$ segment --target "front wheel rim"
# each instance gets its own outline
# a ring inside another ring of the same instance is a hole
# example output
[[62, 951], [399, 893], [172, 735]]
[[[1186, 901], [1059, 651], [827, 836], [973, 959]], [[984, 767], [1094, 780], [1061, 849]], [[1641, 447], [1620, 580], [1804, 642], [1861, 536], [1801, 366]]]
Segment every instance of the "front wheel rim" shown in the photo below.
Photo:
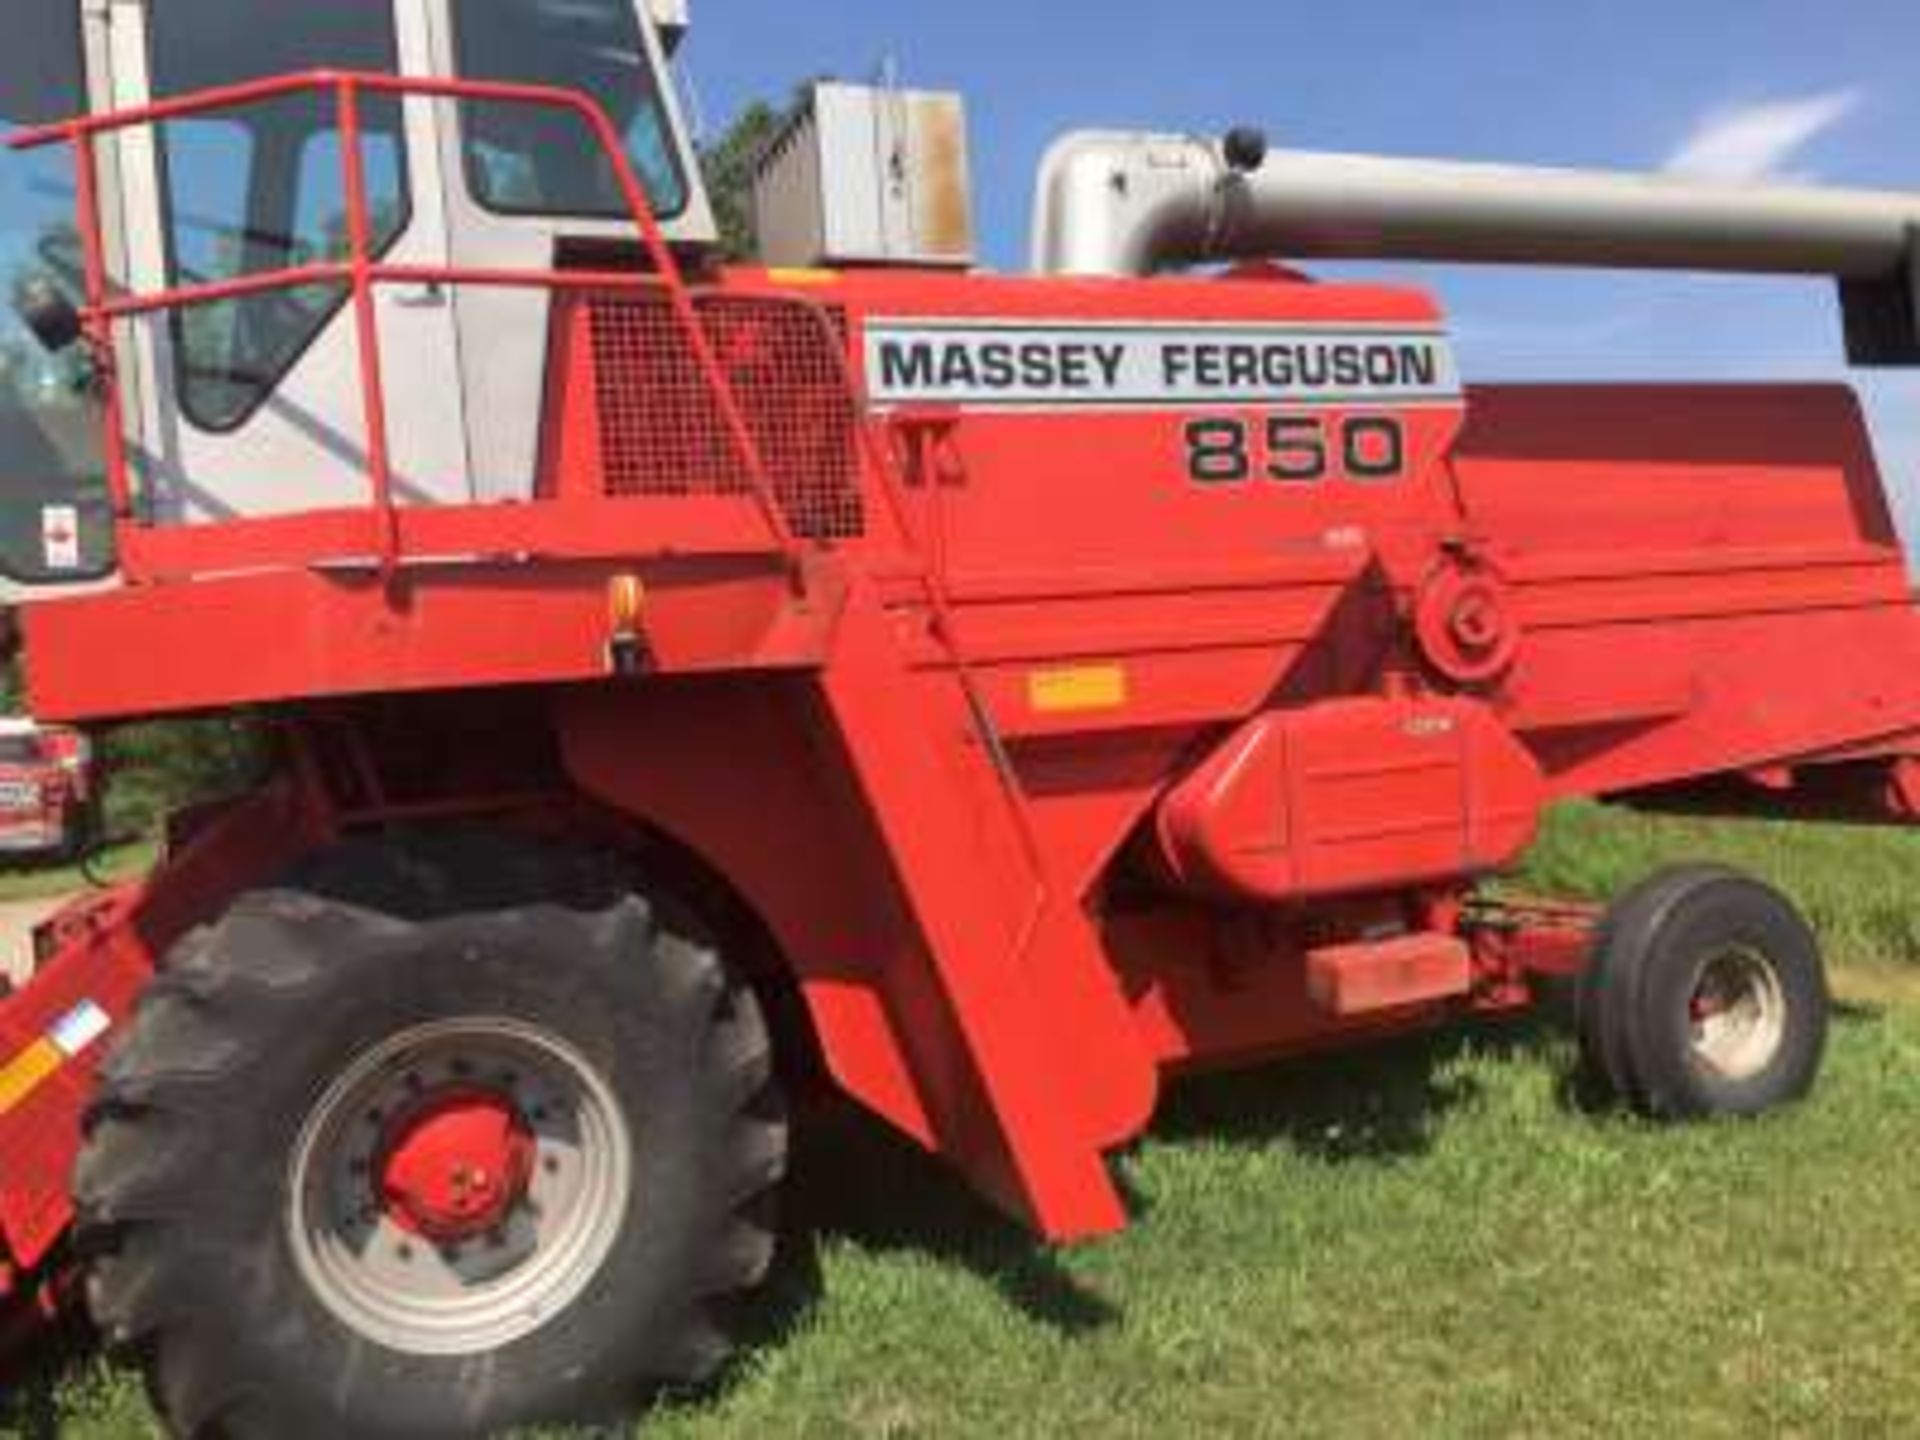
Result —
[[[340, 1321], [368, 1340], [404, 1354], [451, 1357], [494, 1352], [540, 1329], [578, 1300], [602, 1268], [626, 1221], [634, 1184], [633, 1143], [609, 1085], [576, 1049], [548, 1031], [512, 1019], [464, 1019], [419, 1026], [395, 1035], [359, 1055], [313, 1107], [296, 1141], [289, 1177], [288, 1233], [298, 1268], [316, 1298]], [[395, 1203], [394, 1156], [440, 1106], [480, 1105], [511, 1118], [514, 1171], [509, 1189], [468, 1211], [431, 1213], [443, 1223], [427, 1224], [416, 1207]]]

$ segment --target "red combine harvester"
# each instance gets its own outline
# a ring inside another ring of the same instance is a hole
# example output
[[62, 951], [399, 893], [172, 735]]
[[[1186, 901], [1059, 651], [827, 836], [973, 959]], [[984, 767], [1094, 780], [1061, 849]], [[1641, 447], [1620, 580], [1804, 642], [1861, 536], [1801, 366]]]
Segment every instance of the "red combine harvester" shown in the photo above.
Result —
[[279, 769], [258, 792], [180, 818], [154, 876], [73, 907], [42, 933], [38, 973], [0, 1006], [0, 1295], [19, 1330], [81, 1290], [104, 1337], [143, 1359], [166, 1420], [182, 1434], [433, 1436], [606, 1415], [715, 1371], [737, 1303], [768, 1271], [795, 1085], [823, 1078], [1053, 1241], [1112, 1233], [1128, 1218], [1103, 1156], [1147, 1127], [1165, 1075], [1359, 1043], [1531, 1004], [1545, 980], [1578, 976], [1584, 1047], [1626, 1102], [1664, 1119], [1761, 1112], [1803, 1094], [1819, 1069], [1828, 1000], [1815, 938], [1780, 895], [1718, 867], [1659, 874], [1610, 910], [1504, 901], [1481, 887], [1524, 855], [1548, 806], [1576, 795], [1909, 823], [1920, 813], [1920, 623], [1857, 402], [1831, 386], [1467, 388], [1436, 301], [1418, 289], [1313, 281], [1275, 258], [1396, 258], [1816, 274], [1838, 278], [1857, 362], [1920, 364], [1920, 199], [1275, 152], [1259, 137], [1073, 136], [1046, 162], [1032, 277], [970, 273], [964, 123], [952, 97], [825, 86], [766, 160], [758, 199], [771, 268], [727, 268], [665, 69], [686, 19], [664, 0], [274, 7], [270, 24], [226, 0], [16, 4], [0, 84], [15, 146], [4, 226], [19, 315], [46, 355], [11, 360], [4, 439], [15, 576], [53, 584], [24, 614], [34, 713], [75, 726], [247, 710], [278, 735]]
[[0, 856], [72, 858], [78, 854], [91, 833], [90, 818], [94, 781], [90, 745], [81, 733], [60, 727], [44, 727], [24, 718], [0, 719]]

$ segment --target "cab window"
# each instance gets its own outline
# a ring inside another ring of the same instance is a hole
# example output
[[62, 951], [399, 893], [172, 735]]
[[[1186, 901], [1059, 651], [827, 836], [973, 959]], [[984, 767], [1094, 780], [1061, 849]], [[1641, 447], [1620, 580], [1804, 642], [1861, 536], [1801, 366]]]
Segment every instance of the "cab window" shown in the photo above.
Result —
[[[170, 274], [176, 286], [219, 282], [345, 256], [346, 208], [335, 96], [307, 92], [160, 126]], [[154, 94], [164, 97], [317, 68], [390, 72], [398, 67], [393, 13], [389, 5], [317, 5], [301, 0], [249, 5], [240, 24], [232, 0], [168, 0], [153, 10], [151, 70]], [[329, 282], [202, 305], [173, 314], [176, 389], [185, 415], [204, 430], [227, 431], [242, 425], [267, 399], [349, 297], [344, 282]], [[361, 103], [368, 196], [376, 256], [387, 252], [407, 227], [410, 209], [400, 100], [368, 95]]]
[[[549, 86], [581, 92], [599, 103], [613, 121], [657, 217], [670, 220], [687, 208], [688, 188], [634, 0], [526, 0], [510, 5], [487, 0], [458, 0], [454, 7], [457, 64], [465, 78]], [[481, 204], [499, 213], [623, 219], [630, 213], [611, 167], [587, 125], [574, 113], [521, 104], [470, 101], [462, 106], [465, 164], [470, 191]]]
[[[111, 521], [101, 450], [101, 412], [90, 385], [87, 358], [81, 349], [53, 356], [41, 349], [16, 313], [14, 299], [29, 282], [51, 280], [78, 304], [83, 288], [71, 152], [63, 145], [20, 155], [0, 145], [0, 540], [0, 574], [24, 584], [90, 578], [110, 569]], [[22, 128], [69, 118], [85, 110], [78, 6], [71, 0], [10, 0], [6, 43], [0, 47], [0, 141]]]

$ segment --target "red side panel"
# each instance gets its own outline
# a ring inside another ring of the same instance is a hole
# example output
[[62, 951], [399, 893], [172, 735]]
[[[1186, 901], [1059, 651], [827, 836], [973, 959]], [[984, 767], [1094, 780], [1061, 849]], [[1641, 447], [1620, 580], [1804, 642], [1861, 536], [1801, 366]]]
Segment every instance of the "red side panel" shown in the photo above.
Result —
[[1523, 644], [1495, 700], [1502, 717], [1538, 755], [1556, 796], [1605, 794], [1790, 760], [1912, 728], [1920, 708], [1920, 625], [1915, 624], [1910, 582], [1857, 398], [1843, 386], [1489, 387], [1472, 391], [1469, 422], [1451, 462], [1467, 520], [1505, 575]]
[[129, 1015], [158, 958], [186, 930], [222, 909], [234, 893], [274, 872], [317, 839], [311, 820], [286, 788], [275, 787], [235, 805], [145, 883], [68, 912], [53, 923], [55, 950], [26, 988], [0, 1003], [0, 1258], [26, 1271], [40, 1263], [72, 1218], [68, 1178], [81, 1141], [81, 1115], [93, 1089], [94, 1072], [115, 1030]]
[[1484, 706], [1467, 701], [1358, 699], [1263, 715], [1247, 723], [1169, 794], [1158, 812], [1157, 829], [1163, 856], [1175, 880], [1193, 891], [1220, 899], [1278, 902], [1384, 889], [1490, 871], [1513, 861], [1531, 843], [1546, 796], [1540, 774], [1530, 756]]
[[850, 1095], [954, 1162], [983, 1193], [1056, 1240], [1106, 1233], [1124, 1224], [1124, 1210], [1102, 1163], [1102, 1150], [1144, 1127], [1156, 1099], [1157, 1071], [1068, 867], [1033, 844], [1027, 816], [954, 673], [914, 674], [898, 622], [868, 593], [856, 592], [838, 628], [834, 652], [818, 679], [702, 684], [665, 690], [577, 691], [559, 711], [566, 763], [582, 787], [630, 813], [645, 815], [700, 852], [750, 896], [794, 965], [829, 1068]]
[[72, 1215], [67, 1182], [81, 1139], [80, 1117], [93, 1088], [94, 1072], [112, 1029], [125, 1019], [151, 973], [152, 959], [129, 922], [134, 902], [130, 893], [97, 911], [86, 941], [66, 947], [25, 990], [0, 1004], [0, 1241], [0, 1251], [23, 1270], [37, 1264], [67, 1227]]
[[[1857, 398], [1842, 385], [1540, 385], [1475, 387], [1470, 393], [1467, 422], [1452, 465], [1474, 527], [1526, 553], [1603, 555], [1626, 544], [1642, 555], [1776, 547], [1898, 547]], [[1643, 559], [1637, 573], [1656, 579]]]

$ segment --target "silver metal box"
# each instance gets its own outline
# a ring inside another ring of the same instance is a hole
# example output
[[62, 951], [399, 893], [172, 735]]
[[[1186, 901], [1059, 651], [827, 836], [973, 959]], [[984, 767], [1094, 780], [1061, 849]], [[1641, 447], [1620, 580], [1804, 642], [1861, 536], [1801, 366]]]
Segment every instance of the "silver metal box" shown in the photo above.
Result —
[[756, 178], [754, 200], [762, 260], [773, 266], [895, 265], [968, 267], [975, 257], [965, 105], [959, 95], [821, 82], [763, 158]]

